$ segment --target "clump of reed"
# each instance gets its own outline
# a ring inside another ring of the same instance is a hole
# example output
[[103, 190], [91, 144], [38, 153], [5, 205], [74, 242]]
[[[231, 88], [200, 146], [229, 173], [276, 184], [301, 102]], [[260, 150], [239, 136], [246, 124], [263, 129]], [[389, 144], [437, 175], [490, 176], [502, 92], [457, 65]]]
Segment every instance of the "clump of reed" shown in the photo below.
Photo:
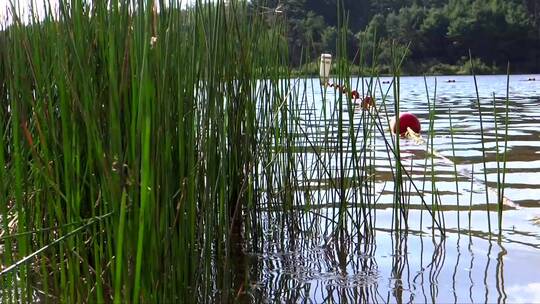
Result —
[[[193, 9], [183, 10], [177, 1], [159, 1], [113, 1], [109, 2], [61, 1], [58, 15], [47, 9], [44, 19], [24, 24], [20, 15], [1, 33], [0, 96], [0, 209], [3, 228], [1, 264], [5, 268], [32, 254], [32, 259], [3, 270], [0, 279], [2, 302], [34, 301], [37, 297], [47, 301], [80, 302], [152, 302], [161, 300], [227, 298], [233, 277], [223, 260], [231, 254], [231, 235], [242, 215], [242, 209], [256, 201], [256, 171], [262, 147], [258, 147], [259, 119], [269, 117], [279, 99], [280, 91], [266, 83], [278, 83], [284, 61], [284, 42], [280, 23], [252, 9], [243, 1], [197, 2]], [[259, 99], [270, 112], [257, 111]]]

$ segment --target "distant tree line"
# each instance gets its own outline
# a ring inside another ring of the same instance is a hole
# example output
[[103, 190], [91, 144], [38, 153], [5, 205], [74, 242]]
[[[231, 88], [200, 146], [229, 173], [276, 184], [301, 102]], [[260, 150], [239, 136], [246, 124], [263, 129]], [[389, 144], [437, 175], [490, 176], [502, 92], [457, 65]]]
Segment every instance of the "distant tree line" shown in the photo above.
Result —
[[[338, 37], [346, 37], [346, 43], [341, 43], [351, 60], [361, 47], [366, 54], [372, 54], [375, 48], [375, 57], [383, 72], [389, 69], [392, 46], [407, 54], [404, 71], [410, 73], [468, 73], [470, 69], [468, 55], [470, 50], [475, 60], [475, 71], [479, 73], [505, 73], [507, 63], [510, 62], [513, 73], [540, 73], [540, 0], [253, 0], [252, 4], [274, 9], [286, 19], [291, 61], [296, 66], [315, 60], [323, 52], [337, 53]], [[371, 56], [365, 56], [367, 64], [371, 64]]]

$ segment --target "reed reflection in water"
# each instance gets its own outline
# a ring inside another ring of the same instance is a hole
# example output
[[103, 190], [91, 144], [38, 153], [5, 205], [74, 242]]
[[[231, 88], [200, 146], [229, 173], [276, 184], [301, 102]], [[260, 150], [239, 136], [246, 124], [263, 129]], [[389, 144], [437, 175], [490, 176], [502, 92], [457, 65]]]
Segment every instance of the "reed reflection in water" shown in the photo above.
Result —
[[254, 302], [297, 302], [316, 303], [331, 302], [354, 303], [416, 303], [421, 302], [460, 303], [534, 301], [540, 299], [534, 293], [536, 274], [527, 267], [538, 264], [539, 260], [532, 248], [524, 245], [512, 246], [512, 258], [508, 258], [505, 246], [494, 241], [477, 236], [451, 233], [445, 237], [433, 236], [416, 231], [399, 235], [384, 229], [376, 229], [377, 244], [358, 243], [356, 238], [332, 240], [322, 238], [275, 240], [263, 248], [263, 253], [248, 253], [249, 283], [244, 299]]

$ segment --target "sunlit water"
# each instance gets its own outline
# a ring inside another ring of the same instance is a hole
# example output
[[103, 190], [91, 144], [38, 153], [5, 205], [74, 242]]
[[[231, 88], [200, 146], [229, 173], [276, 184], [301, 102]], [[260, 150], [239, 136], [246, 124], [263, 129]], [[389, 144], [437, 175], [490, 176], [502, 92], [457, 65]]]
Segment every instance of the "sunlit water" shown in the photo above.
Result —
[[[344, 144], [344, 155], [326, 151], [324, 143], [340, 141], [338, 116], [358, 127], [362, 122], [362, 109], [349, 110], [343, 102], [341, 110], [333, 89], [321, 90], [317, 79], [307, 81], [307, 89], [299, 89], [294, 97], [302, 111], [295, 111], [299, 122], [296, 126], [298, 134], [296, 166], [308, 175], [299, 178], [310, 190], [310, 201], [317, 200], [327, 204], [313, 212], [314, 216], [305, 216], [298, 225], [312, 231], [294, 239], [282, 236], [272, 220], [267, 223], [265, 244], [260, 248], [245, 248], [239, 258], [241, 277], [250, 286], [242, 286], [237, 298], [252, 302], [299, 302], [318, 303], [331, 301], [344, 302], [540, 302], [540, 277], [537, 270], [540, 262], [540, 75], [513, 75], [507, 85], [507, 76], [477, 76], [477, 83], [484, 138], [482, 142], [479, 109], [474, 79], [470, 76], [456, 76], [422, 77], [401, 77], [400, 82], [400, 109], [418, 115], [422, 125], [422, 140], [401, 139], [401, 161], [410, 169], [412, 180], [431, 207], [432, 198], [438, 199], [444, 211], [438, 219], [444, 225], [445, 235], [441, 234], [423, 206], [421, 196], [410, 187], [408, 233], [392, 233], [393, 171], [382, 134], [390, 138], [387, 121], [384, 130], [375, 130], [374, 147], [368, 147], [375, 168], [372, 225], [375, 229], [373, 241], [366, 241], [356, 233], [340, 239], [328, 233], [328, 221], [320, 218], [335, 218], [335, 208], [328, 206], [340, 199], [328, 176], [340, 177], [339, 167], [354, 168], [349, 151], [351, 147]], [[505, 146], [504, 127], [507, 87], [509, 96], [507, 158], [504, 195], [507, 199], [500, 232], [497, 217], [497, 179], [502, 177], [502, 162], [497, 163], [495, 153], [498, 143], [501, 161]], [[372, 91], [379, 105], [385, 96], [388, 116], [393, 116], [393, 92], [391, 78], [381, 78]], [[438, 195], [432, 195], [430, 146], [426, 145], [429, 127], [428, 95], [435, 108], [433, 150], [434, 184]], [[344, 198], [350, 203], [351, 218], [360, 216], [354, 205], [358, 197], [348, 190]], [[367, 92], [370, 84], [353, 79], [352, 84], [361, 92]], [[328, 167], [326, 173], [312, 165], [322, 160]], [[301, 207], [309, 200], [300, 193], [296, 200]], [[350, 143], [350, 134], [342, 134], [341, 142]], [[354, 178], [353, 170], [345, 170], [344, 176]], [[494, 119], [494, 100], [498, 119]], [[491, 210], [488, 221], [487, 202]], [[304, 83], [300, 81], [295, 84], [302, 88]], [[362, 138], [360, 130], [354, 137]], [[488, 189], [486, 200], [486, 176]]]

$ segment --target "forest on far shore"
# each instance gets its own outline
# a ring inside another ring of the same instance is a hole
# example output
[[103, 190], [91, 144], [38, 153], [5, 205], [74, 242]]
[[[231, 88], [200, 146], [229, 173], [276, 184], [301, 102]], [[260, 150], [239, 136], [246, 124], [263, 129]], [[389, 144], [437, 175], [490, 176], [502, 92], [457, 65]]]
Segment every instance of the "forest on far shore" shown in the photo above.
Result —
[[[373, 52], [381, 73], [390, 73], [391, 53], [392, 47], [407, 56], [402, 71], [408, 74], [470, 74], [469, 49], [473, 55], [476, 74], [506, 73], [507, 62], [510, 62], [512, 73], [540, 73], [540, 1], [536, 0], [316, 0], [252, 0], [253, 5], [273, 8], [286, 19], [291, 63], [297, 67], [315, 67], [318, 56], [325, 52], [336, 54], [337, 39], [340, 28], [339, 23], [346, 24], [346, 52], [351, 61], [360, 48], [360, 41], [365, 54], [365, 64], [370, 65]], [[338, 14], [339, 6], [345, 14]]]

